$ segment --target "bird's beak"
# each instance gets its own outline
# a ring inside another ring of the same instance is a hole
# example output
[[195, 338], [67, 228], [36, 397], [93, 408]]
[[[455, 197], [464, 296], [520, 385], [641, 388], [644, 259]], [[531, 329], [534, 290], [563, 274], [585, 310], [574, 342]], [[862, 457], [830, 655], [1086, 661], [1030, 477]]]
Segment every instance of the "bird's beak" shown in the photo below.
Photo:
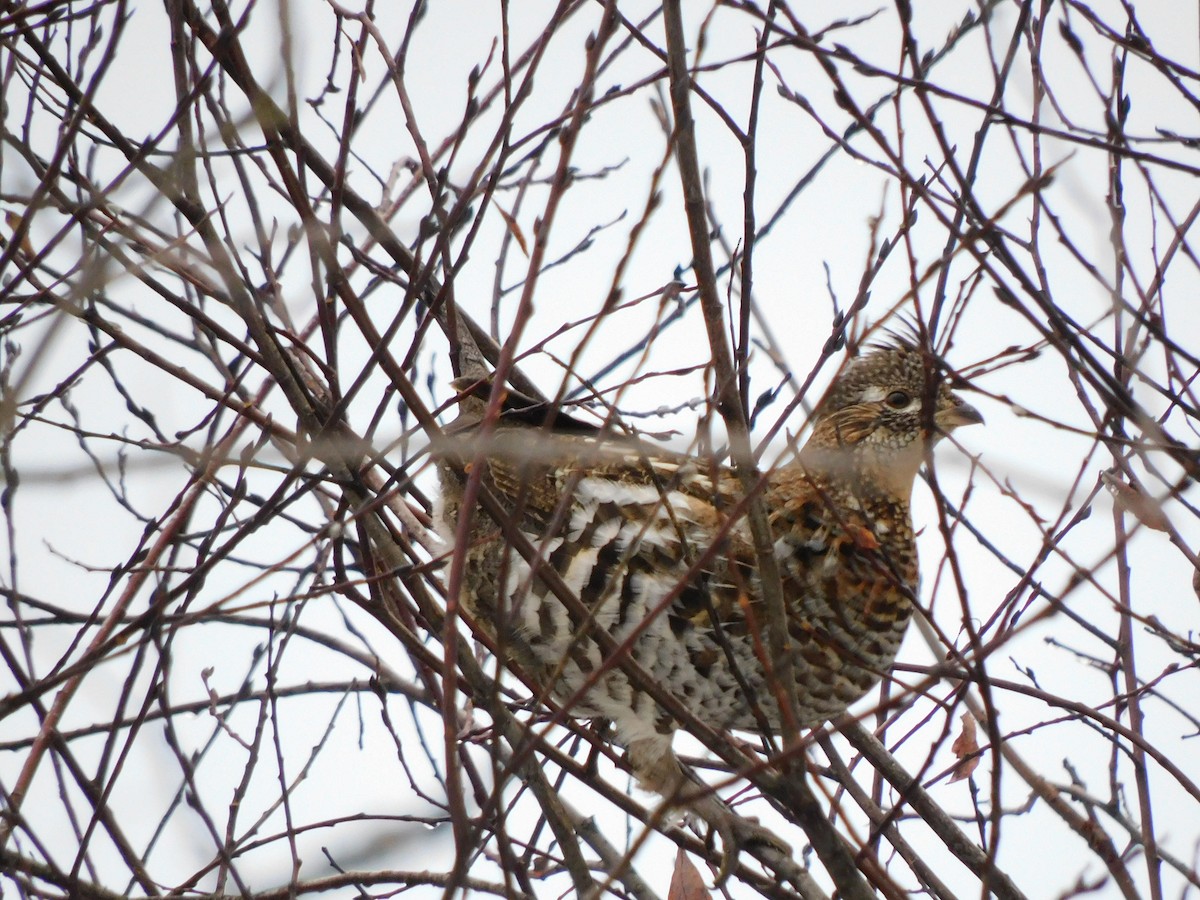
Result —
[[935, 416], [935, 422], [943, 430], [948, 430], [967, 425], [984, 423], [984, 419], [981, 413], [973, 406], [955, 397], [956, 405], [938, 411]]

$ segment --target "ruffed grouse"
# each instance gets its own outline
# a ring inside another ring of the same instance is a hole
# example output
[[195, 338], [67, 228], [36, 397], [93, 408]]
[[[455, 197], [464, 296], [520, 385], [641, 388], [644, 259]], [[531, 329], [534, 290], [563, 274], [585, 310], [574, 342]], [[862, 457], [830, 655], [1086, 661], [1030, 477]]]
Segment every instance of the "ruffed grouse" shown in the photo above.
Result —
[[[562, 703], [574, 699], [571, 715], [609, 720], [643, 786], [670, 797], [686, 783], [671, 745], [678, 722], [629, 679], [606, 653], [637, 632], [626, 652], [698, 718], [720, 729], [779, 729], [778, 693], [766, 678], [763, 656], [770, 645], [749, 526], [738, 514], [743, 483], [726, 467], [593, 430], [555, 411], [509, 403], [492, 430], [479, 431], [483, 403], [464, 386], [462, 412], [440, 454], [442, 533], [454, 540], [469, 472], [482, 463], [481, 485], [497, 499], [511, 521], [505, 526], [473, 504], [464, 553], [461, 603], [500, 648]], [[889, 671], [910, 618], [918, 571], [909, 503], [913, 482], [931, 443], [958, 426], [982, 422], [981, 415], [949, 390], [933, 357], [906, 340], [874, 349], [850, 361], [815, 411], [811, 436], [797, 457], [769, 472], [762, 487], [786, 604], [800, 728], [813, 727], [843, 712]], [[765, 837], [710, 796], [691, 805], [730, 842]], [[536, 553], [536, 563], [513, 547], [513, 528], [524, 536], [524, 554]], [[563, 603], [563, 584], [581, 603]], [[613, 641], [596, 641], [597, 628], [608, 632]]]

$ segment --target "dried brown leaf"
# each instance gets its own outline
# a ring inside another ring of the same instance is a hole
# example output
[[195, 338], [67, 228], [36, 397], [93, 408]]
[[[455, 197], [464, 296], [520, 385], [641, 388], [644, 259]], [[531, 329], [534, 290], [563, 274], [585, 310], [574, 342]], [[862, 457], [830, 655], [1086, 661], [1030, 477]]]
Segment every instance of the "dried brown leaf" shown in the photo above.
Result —
[[[5, 210], [4, 216], [6, 223], [11, 230], [15, 234], [23, 224], [23, 217], [15, 212]], [[35, 255], [29, 232], [24, 235], [19, 247], [20, 252], [28, 259], [32, 259]]]
[[683, 850], [679, 848], [667, 896], [668, 900], [711, 900], [711, 894], [706, 886], [702, 875]]
[[970, 713], [964, 713], [961, 718], [961, 730], [959, 735], [952, 744], [951, 749], [959, 761], [955, 766], [949, 779], [951, 783], [966, 779], [973, 773], [980, 763], [981, 759], [977, 737], [977, 728], [975, 720]]
[[1107, 472], [1101, 472], [1101, 479], [1113, 497], [1117, 507], [1134, 516], [1142, 524], [1149, 528], [1160, 531], [1169, 531], [1169, 524], [1161, 505], [1157, 500], [1133, 486], [1122, 481], [1116, 476]]
[[514, 217], [505, 210], [497, 203], [496, 208], [504, 220], [510, 232], [517, 242], [525, 256], [528, 257], [529, 253], [526, 240], [522, 230]]
[[849, 523], [844, 529], [854, 543], [856, 547], [866, 550], [874, 550], [879, 548], [879, 542], [875, 535], [867, 528], [862, 526]]

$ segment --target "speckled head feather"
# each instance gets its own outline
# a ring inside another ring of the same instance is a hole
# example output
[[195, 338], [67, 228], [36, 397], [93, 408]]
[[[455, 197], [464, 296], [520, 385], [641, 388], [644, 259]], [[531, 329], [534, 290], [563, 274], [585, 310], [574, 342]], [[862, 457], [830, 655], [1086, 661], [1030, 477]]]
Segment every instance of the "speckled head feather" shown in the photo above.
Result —
[[915, 344], [900, 340], [875, 347], [850, 362], [817, 408], [812, 435], [801, 456], [807, 465], [828, 471], [838, 469], [906, 495], [930, 445], [956, 427], [983, 421], [980, 413], [953, 393], [943, 375], [944, 369], [936, 359], [929, 357]]
[[873, 345], [868, 351], [850, 361], [818, 406], [815, 417], [818, 427], [823, 420], [843, 418], [851, 410], [855, 415], [869, 413], [881, 420], [879, 424], [888, 424], [917, 433], [929, 430], [918, 428], [924, 399], [934, 394], [937, 400], [932, 415], [935, 425], [943, 425], [936, 419], [947, 410], [956, 410], [965, 421], [944, 423], [950, 427], [982, 420], [977, 412], [953, 393], [944, 375], [944, 367], [937, 358], [926, 354], [914, 343], [899, 339], [887, 344]]
[[889, 342], [868, 345], [865, 351], [849, 360], [818, 407], [819, 416], [858, 401], [864, 389], [886, 383], [906, 384], [924, 384], [926, 370], [923, 355], [915, 343], [898, 339]]

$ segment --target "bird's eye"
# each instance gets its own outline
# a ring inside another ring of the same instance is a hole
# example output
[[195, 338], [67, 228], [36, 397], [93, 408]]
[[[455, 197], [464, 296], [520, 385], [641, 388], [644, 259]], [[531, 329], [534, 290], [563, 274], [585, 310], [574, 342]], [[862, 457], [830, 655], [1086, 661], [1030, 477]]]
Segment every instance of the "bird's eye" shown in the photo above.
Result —
[[887, 396], [885, 401], [887, 405], [895, 409], [902, 409], [908, 406], [911, 402], [911, 397], [907, 392], [898, 390], [892, 392]]

